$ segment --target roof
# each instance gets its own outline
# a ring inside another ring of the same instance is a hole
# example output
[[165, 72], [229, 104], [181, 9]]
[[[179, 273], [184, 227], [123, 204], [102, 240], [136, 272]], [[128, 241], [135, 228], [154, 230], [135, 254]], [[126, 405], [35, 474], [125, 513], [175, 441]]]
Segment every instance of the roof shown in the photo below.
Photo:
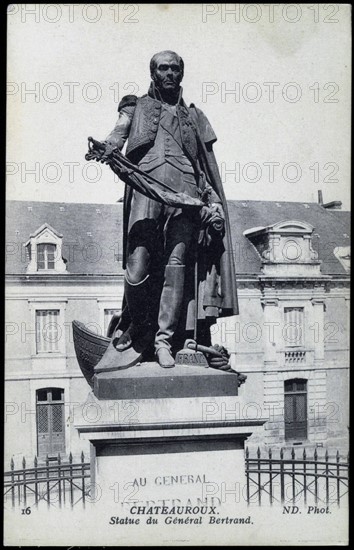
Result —
[[[122, 229], [123, 207], [122, 203], [106, 204], [64, 203], [32, 201], [8, 201], [6, 207], [6, 273], [11, 274], [25, 274], [28, 263], [24, 245], [28, 240], [43, 224], [47, 223], [58, 233], [63, 235], [62, 255], [67, 261], [67, 270], [73, 274], [116, 274], [121, 271], [120, 264], [116, 262], [122, 256]], [[239, 201], [231, 200], [228, 204], [236, 269], [237, 274], [259, 274], [261, 266], [260, 257], [251, 243], [243, 234], [245, 230], [260, 226], [268, 226], [284, 220], [296, 220], [309, 223], [315, 228], [312, 243], [322, 262], [321, 270], [324, 275], [343, 275], [347, 273], [333, 252], [336, 247], [350, 246], [350, 212], [338, 210], [327, 210], [317, 203], [254, 201]]]
[[121, 265], [116, 262], [122, 252], [122, 217], [123, 207], [122, 203], [110, 204], [62, 203], [31, 201], [8, 201], [6, 207], [6, 272], [13, 274], [26, 273], [28, 262], [25, 252], [24, 245], [35, 231], [45, 223], [49, 224], [55, 231], [63, 236], [62, 245], [62, 255], [67, 261], [67, 270], [73, 274], [117, 274]]
[[308, 223], [314, 227], [314, 232], [312, 238], [312, 245], [318, 254], [321, 261], [321, 272], [325, 275], [339, 275], [347, 273], [332, 251], [337, 247], [350, 246], [350, 212], [335, 210], [327, 210], [317, 203], [254, 201], [228, 201], [229, 213], [232, 231], [232, 238], [235, 249], [235, 256], [236, 271], [240, 273], [259, 273], [261, 266], [261, 259], [251, 243], [242, 233], [246, 230], [255, 227], [272, 225], [278, 222], [288, 220], [296, 220]]

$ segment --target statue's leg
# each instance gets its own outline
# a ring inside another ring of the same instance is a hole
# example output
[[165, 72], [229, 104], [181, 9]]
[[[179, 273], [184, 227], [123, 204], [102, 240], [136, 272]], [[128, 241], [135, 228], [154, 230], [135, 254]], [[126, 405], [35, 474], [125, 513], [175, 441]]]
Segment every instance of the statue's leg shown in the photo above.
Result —
[[122, 351], [130, 347], [136, 338], [153, 330], [153, 321], [151, 317], [151, 302], [154, 291], [154, 284], [151, 280], [151, 265], [154, 254], [158, 247], [158, 228], [157, 219], [159, 211], [159, 204], [139, 194], [134, 203], [135, 209], [132, 213], [133, 221], [128, 235], [126, 271], [124, 285], [124, 292], [129, 311], [131, 322], [128, 328], [118, 340], [115, 346], [117, 350]]
[[171, 351], [171, 344], [172, 338], [177, 327], [181, 310], [183, 299], [185, 275], [185, 257], [191, 242], [194, 228], [193, 220], [188, 216], [181, 215], [177, 217], [170, 216], [166, 224], [166, 231], [165, 240], [166, 244], [165, 253], [165, 276], [161, 295], [158, 322], [159, 327], [155, 339], [155, 349], [160, 366], [167, 368], [174, 366], [174, 360]]
[[136, 284], [131, 283], [125, 276], [124, 287], [125, 296], [128, 306], [131, 319], [131, 322], [128, 328], [118, 340], [115, 346], [117, 350], [122, 351], [130, 347], [135, 339], [143, 332], [150, 330], [147, 308], [144, 306], [148, 303], [150, 284], [149, 275], [146, 275], [145, 279]]

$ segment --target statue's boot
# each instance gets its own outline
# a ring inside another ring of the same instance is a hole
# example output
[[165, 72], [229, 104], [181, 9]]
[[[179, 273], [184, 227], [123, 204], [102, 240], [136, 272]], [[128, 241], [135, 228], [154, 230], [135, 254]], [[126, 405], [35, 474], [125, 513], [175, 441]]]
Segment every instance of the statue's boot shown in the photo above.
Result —
[[171, 341], [178, 324], [183, 297], [185, 273], [185, 266], [175, 265], [167, 265], [165, 269], [165, 277], [161, 295], [158, 319], [158, 331], [155, 338], [155, 348], [158, 361], [161, 367], [166, 368], [174, 367], [175, 362], [171, 353]]
[[123, 351], [131, 347], [134, 341], [150, 332], [152, 333], [152, 326], [150, 322], [149, 308], [150, 302], [150, 291], [151, 293], [149, 275], [141, 282], [136, 284], [131, 284], [125, 276], [124, 288], [125, 295], [131, 319], [131, 322], [128, 328], [119, 338], [114, 347], [119, 351]]

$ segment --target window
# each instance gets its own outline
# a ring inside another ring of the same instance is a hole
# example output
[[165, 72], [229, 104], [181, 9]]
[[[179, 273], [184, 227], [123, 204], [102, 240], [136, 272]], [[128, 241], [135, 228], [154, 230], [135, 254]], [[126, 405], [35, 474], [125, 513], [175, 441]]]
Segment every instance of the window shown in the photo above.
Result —
[[30, 274], [41, 273], [45, 272], [51, 275], [58, 273], [67, 273], [66, 261], [62, 256], [63, 235], [60, 234], [47, 223], [45, 223], [31, 234], [29, 240], [24, 244], [29, 262], [26, 272]]
[[283, 332], [286, 347], [304, 347], [304, 307], [284, 307], [284, 328]]
[[37, 424], [37, 451], [39, 456], [62, 453], [65, 452], [65, 434], [64, 411], [64, 390], [60, 388], [45, 388], [36, 391]]
[[285, 431], [285, 440], [293, 439], [302, 440], [307, 438], [307, 380], [298, 379], [289, 380], [284, 382], [284, 409]]
[[104, 309], [104, 336], [107, 336], [109, 324], [113, 316], [113, 315], [118, 314], [122, 311], [118, 309]]
[[59, 353], [59, 340], [61, 332], [58, 322], [59, 318], [59, 310], [36, 310], [36, 354], [45, 353]]
[[[339, 261], [344, 269], [346, 273], [350, 273], [351, 255], [351, 250], [350, 246], [344, 246], [342, 247], [336, 247], [333, 252], [335, 256]], [[343, 234], [343, 236], [348, 238], [348, 234]]]
[[38, 270], [46, 270], [55, 269], [55, 261], [56, 245], [48, 243], [37, 244], [37, 266]]

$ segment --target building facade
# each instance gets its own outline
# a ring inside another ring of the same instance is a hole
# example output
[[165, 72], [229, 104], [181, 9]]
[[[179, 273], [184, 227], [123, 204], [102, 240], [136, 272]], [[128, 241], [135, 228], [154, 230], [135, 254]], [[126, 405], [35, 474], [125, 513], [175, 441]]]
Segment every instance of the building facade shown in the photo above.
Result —
[[[274, 448], [298, 445], [308, 448], [319, 446], [346, 450], [348, 435], [349, 320], [350, 223], [349, 213], [338, 210], [338, 203], [330, 204], [248, 201], [229, 201], [229, 210], [233, 232], [233, 249], [239, 289], [240, 316], [219, 320], [212, 328], [212, 341], [225, 345], [231, 353], [231, 366], [248, 376], [239, 391], [243, 417], [267, 417], [264, 427], [250, 439], [250, 444]], [[122, 204], [88, 204], [9, 201], [7, 205], [5, 357], [5, 469], [12, 457], [16, 463], [23, 458], [66, 456], [70, 453], [75, 457], [90, 449], [79, 439], [75, 424], [75, 407], [89, 401], [90, 390], [77, 364], [72, 337], [72, 320], [81, 320], [91, 331], [105, 335], [111, 315], [120, 310], [123, 292], [122, 247]], [[240, 414], [236, 409], [221, 414]]]

